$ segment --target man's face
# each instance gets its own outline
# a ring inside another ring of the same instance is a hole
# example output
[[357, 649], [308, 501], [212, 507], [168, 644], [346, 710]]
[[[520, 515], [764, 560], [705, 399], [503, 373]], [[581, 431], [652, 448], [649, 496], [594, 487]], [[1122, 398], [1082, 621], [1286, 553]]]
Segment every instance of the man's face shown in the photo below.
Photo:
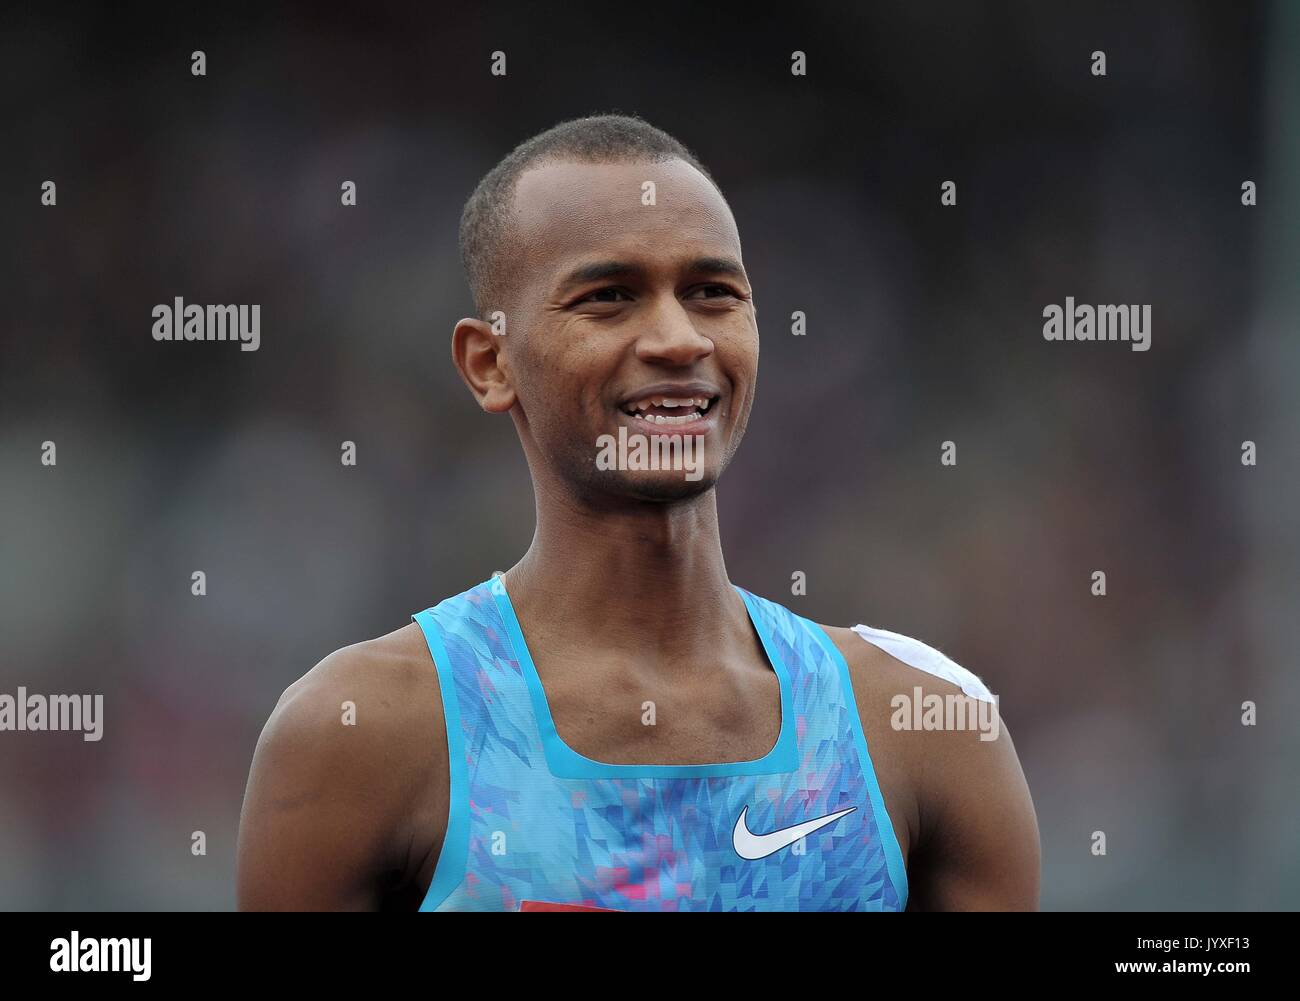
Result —
[[[520, 176], [515, 193], [506, 330], [500, 359], [517, 397], [512, 410], [531, 461], [540, 461], [587, 496], [602, 494], [668, 501], [697, 496], [713, 486], [743, 437], [755, 386], [759, 346], [751, 288], [743, 268], [738, 233], [728, 206], [709, 181], [683, 160], [602, 164], [555, 162], [536, 166]], [[597, 455], [619, 437], [621, 427], [630, 446], [638, 435], [657, 450], [665, 444], [658, 436], [693, 436], [693, 452], [677, 451], [694, 469], [600, 468]], [[654, 183], [654, 204], [645, 204], [643, 185]]]

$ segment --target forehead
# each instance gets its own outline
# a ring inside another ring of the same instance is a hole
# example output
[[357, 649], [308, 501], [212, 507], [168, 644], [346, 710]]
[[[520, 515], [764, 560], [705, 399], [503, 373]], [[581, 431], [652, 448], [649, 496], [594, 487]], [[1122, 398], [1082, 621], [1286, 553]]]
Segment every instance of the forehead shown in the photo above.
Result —
[[[680, 159], [657, 162], [645, 160], [611, 163], [545, 162], [521, 174], [515, 189], [512, 216], [516, 246], [527, 269], [536, 278], [546, 280], [587, 259], [614, 257], [650, 262], [702, 255], [741, 257], [740, 242], [734, 219], [722, 196], [700, 172]], [[645, 182], [654, 183], [654, 204], [644, 204]]]

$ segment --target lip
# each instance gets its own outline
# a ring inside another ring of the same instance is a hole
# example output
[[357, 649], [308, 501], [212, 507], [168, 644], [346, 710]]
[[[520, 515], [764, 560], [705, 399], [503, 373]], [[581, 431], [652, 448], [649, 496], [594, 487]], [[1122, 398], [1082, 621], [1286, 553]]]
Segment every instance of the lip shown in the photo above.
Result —
[[722, 392], [718, 387], [701, 382], [683, 383], [662, 383], [644, 387], [624, 396], [617, 405], [620, 410], [631, 403], [652, 396], [675, 398], [706, 397], [721, 397]]

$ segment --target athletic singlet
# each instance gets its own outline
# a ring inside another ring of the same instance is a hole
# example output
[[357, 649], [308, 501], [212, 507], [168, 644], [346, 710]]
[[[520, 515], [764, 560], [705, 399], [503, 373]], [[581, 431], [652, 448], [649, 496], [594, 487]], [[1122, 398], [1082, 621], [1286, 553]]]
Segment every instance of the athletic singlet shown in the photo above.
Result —
[[445, 841], [421, 910], [518, 910], [525, 901], [644, 911], [899, 911], [906, 905], [907, 883], [901, 852], [876, 779], [842, 654], [818, 624], [737, 587], [780, 686], [781, 726], [775, 745], [761, 758], [731, 763], [679, 765], [602, 763], [577, 754], [560, 738], [506, 589], [495, 577], [412, 617], [421, 627], [436, 667], [446, 723], [450, 773], [450, 801]]

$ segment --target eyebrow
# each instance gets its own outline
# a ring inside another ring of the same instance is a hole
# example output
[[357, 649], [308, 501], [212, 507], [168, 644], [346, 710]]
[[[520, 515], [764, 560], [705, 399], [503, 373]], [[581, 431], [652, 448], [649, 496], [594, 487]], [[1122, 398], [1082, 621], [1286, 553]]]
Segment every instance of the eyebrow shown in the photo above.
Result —
[[[644, 274], [645, 268], [641, 265], [630, 262], [615, 260], [605, 260], [580, 265], [563, 278], [558, 287], [562, 288], [615, 277]], [[723, 274], [739, 278], [745, 278], [744, 268], [732, 257], [704, 256], [685, 261], [684, 269], [688, 272]]]

